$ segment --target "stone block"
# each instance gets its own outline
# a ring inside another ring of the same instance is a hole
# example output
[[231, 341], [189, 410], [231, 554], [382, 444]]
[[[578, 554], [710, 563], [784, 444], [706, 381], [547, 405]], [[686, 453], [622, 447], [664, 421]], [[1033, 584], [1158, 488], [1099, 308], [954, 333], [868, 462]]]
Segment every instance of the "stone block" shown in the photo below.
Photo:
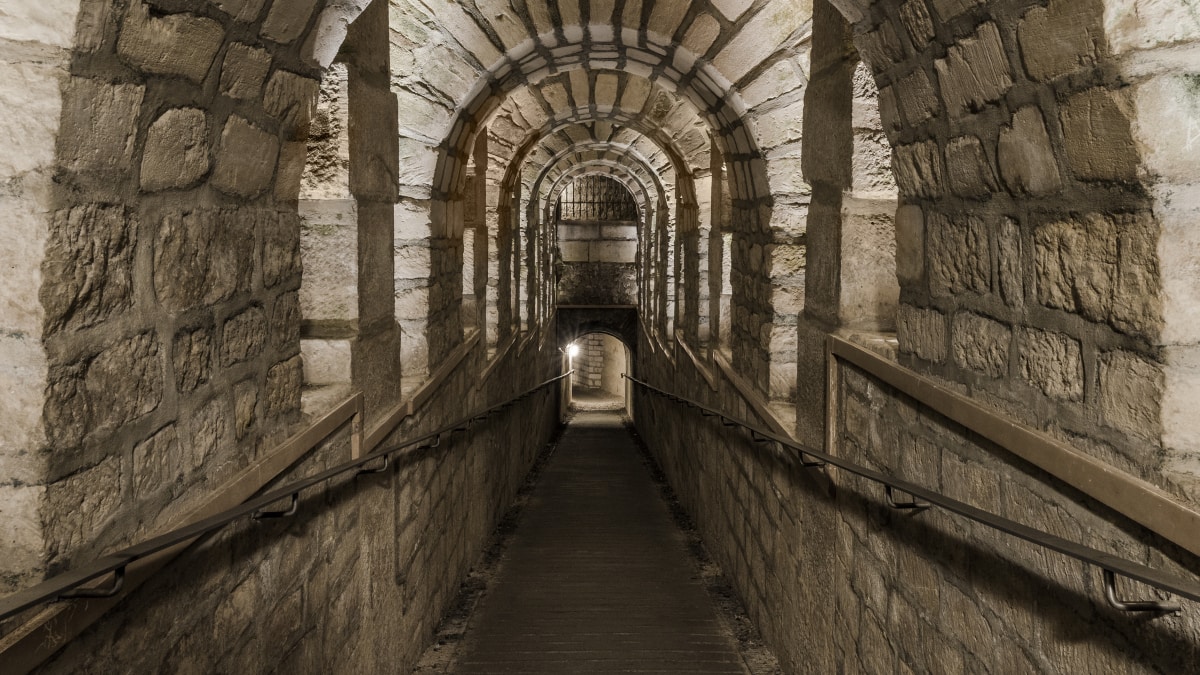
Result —
[[947, 357], [947, 333], [946, 316], [935, 310], [918, 308], [901, 304], [897, 311], [897, 336], [900, 351], [914, 355], [921, 359], [941, 364]]
[[189, 14], [168, 14], [164, 16], [152, 16], [148, 6], [139, 3], [128, 10], [117, 45], [117, 54], [127, 63], [148, 73], [184, 77], [196, 83], [202, 82], [207, 75], [224, 40], [224, 28], [217, 21]]
[[250, 435], [256, 420], [256, 413], [258, 401], [258, 387], [254, 381], [246, 380], [235, 384], [234, 389], [234, 430], [236, 439], [240, 441]]
[[274, 177], [280, 146], [278, 137], [256, 127], [246, 120], [236, 115], [231, 115], [223, 130], [217, 152], [216, 167], [212, 179], [213, 187], [229, 195], [251, 198], [263, 193], [271, 184]]
[[946, 146], [946, 173], [950, 189], [956, 195], [969, 199], [986, 199], [996, 190], [997, 186], [991, 165], [978, 138], [971, 136], [960, 136], [949, 141]]
[[270, 334], [272, 347], [283, 352], [289, 352], [295, 350], [300, 338], [300, 326], [302, 317], [298, 291], [282, 293], [276, 300], [271, 313]]
[[903, 46], [892, 22], [884, 21], [873, 30], [855, 35], [854, 42], [863, 60], [875, 71], [883, 70], [903, 60], [905, 56]]
[[163, 372], [159, 357], [160, 345], [155, 333], [145, 333], [113, 345], [102, 352], [88, 365], [84, 382], [93, 430], [97, 434], [105, 433], [155, 410], [158, 406], [163, 394]]
[[961, 117], [981, 110], [984, 106], [1000, 99], [1012, 85], [1012, 79], [999, 31], [995, 23], [989, 22], [980, 26], [975, 33], [950, 47], [945, 58], [934, 61], [944, 103], [951, 117]]
[[154, 282], [158, 301], [169, 311], [177, 312], [203, 305], [211, 305], [228, 298], [238, 291], [249, 291], [254, 265], [254, 247], [245, 244], [254, 240], [253, 219], [241, 213], [230, 211], [197, 210], [170, 214], [164, 217], [157, 235], [154, 254]]
[[1165, 378], [1162, 365], [1134, 353], [1125, 351], [1113, 351], [1101, 355], [1099, 371], [1099, 393], [1100, 409], [1106, 424], [1124, 433], [1157, 440], [1162, 430], [1161, 415], [1162, 393], [1164, 389]]
[[612, 263], [636, 263], [637, 241], [603, 242], [592, 242], [589, 246], [589, 260], [593, 262]]
[[1075, 176], [1083, 180], [1116, 181], [1132, 181], [1136, 179], [1139, 156], [1132, 137], [1130, 105], [1124, 94], [1101, 88], [1093, 88], [1069, 98], [1060, 110], [1067, 160]]
[[980, 372], [992, 378], [1004, 378], [1009, 372], [1009, 354], [1012, 335], [1012, 330], [1008, 325], [974, 313], [961, 312], [954, 317], [952, 332], [952, 344], [955, 363], [961, 367]]
[[233, 422], [233, 415], [225, 398], [220, 397], [209, 400], [182, 421], [185, 431], [184, 442], [187, 461], [192, 471], [207, 466], [217, 465], [214, 461], [222, 451], [227, 451], [231, 446], [231, 429]]
[[78, 553], [80, 549], [94, 544], [98, 532], [102, 532], [119, 509], [124, 496], [121, 461], [118, 456], [110, 455], [92, 467], [46, 486], [44, 508], [46, 513], [62, 514], [60, 518], [54, 519], [46, 523], [46, 548], [60, 556], [68, 556]]
[[299, 277], [301, 268], [301, 226], [299, 218], [292, 214], [263, 211], [259, 213], [258, 219], [263, 242], [262, 259], [263, 281], [265, 288], [272, 288], [282, 283], [293, 281]]
[[259, 18], [266, 3], [266, 0], [213, 0], [213, 4], [222, 11], [230, 15], [237, 20], [242, 22], [253, 23]]
[[901, 286], [919, 285], [924, 278], [925, 258], [924, 250], [925, 244], [925, 224], [924, 213], [920, 207], [911, 204], [898, 207], [895, 220], [896, 252], [896, 274]]
[[932, 0], [933, 7], [938, 16], [944, 21], [951, 19], [970, 10], [975, 7], [983, 4], [984, 0]]
[[55, 214], [42, 268], [46, 281], [42, 284], [40, 298], [45, 311], [45, 326], [48, 333], [69, 328], [80, 328], [96, 324], [127, 310], [133, 305], [133, 272], [137, 230], [136, 221], [119, 206], [88, 205], [77, 207]]
[[46, 488], [40, 485], [23, 484], [19, 485], [7, 485], [0, 487], [0, 517], [5, 523], [5, 538], [2, 548], [4, 555], [0, 556], [0, 592], [10, 593], [37, 583], [45, 573], [45, 544], [41, 510]]
[[282, 121], [285, 127], [299, 139], [307, 135], [308, 124], [315, 114], [320, 85], [317, 80], [282, 70], [277, 70], [268, 82], [263, 102], [265, 110], [271, 115]]
[[142, 159], [140, 179], [142, 189], [148, 192], [191, 187], [200, 181], [210, 168], [208, 137], [209, 131], [207, 116], [203, 110], [192, 108], [180, 108], [167, 111], [150, 126]]
[[931, 41], [935, 36], [933, 23], [924, 0], [909, 0], [900, 6], [900, 16], [915, 45], [920, 49]]
[[169, 491], [171, 484], [182, 477], [181, 451], [178, 436], [175, 425], [168, 425], [146, 440], [133, 446], [133, 487], [134, 495], [138, 500], [143, 500], [165, 490]]
[[996, 234], [998, 254], [998, 284], [1002, 297], [1007, 305], [1017, 307], [1024, 305], [1024, 276], [1022, 258], [1022, 245], [1019, 226], [1012, 219], [1004, 218]]
[[193, 330], [185, 330], [178, 333], [174, 338], [172, 350], [172, 360], [177, 388], [181, 392], [190, 392], [209, 380], [211, 373], [213, 337], [210, 328], [200, 328]]
[[926, 265], [931, 293], [936, 296], [949, 297], [965, 292], [986, 293], [990, 292], [990, 250], [986, 225], [981, 219], [971, 216], [949, 216], [935, 212], [928, 212], [926, 222]]
[[240, 100], [254, 100], [260, 95], [271, 64], [271, 56], [266, 50], [236, 42], [229, 45], [224, 58], [220, 78], [220, 90], [222, 94]]
[[1050, 222], [1038, 226], [1034, 233], [1035, 283], [1038, 302], [1046, 306], [1077, 313], [1090, 320], [1108, 322], [1121, 331], [1152, 336], [1161, 326], [1161, 302], [1158, 296], [1159, 274], [1156, 258], [1156, 226], [1148, 216], [1133, 214], [1113, 215], [1089, 214], [1073, 220]]
[[1100, 0], [1052, 0], [1047, 7], [1035, 7], [1026, 13], [1018, 25], [1018, 35], [1026, 71], [1034, 80], [1047, 81], [1094, 65], [1100, 57], [1100, 50], [1105, 41], [1101, 20], [1104, 12]]
[[924, 69], [918, 69], [896, 83], [894, 90], [899, 100], [900, 108], [909, 125], [916, 126], [938, 115], [941, 108], [939, 100], [927, 73]]
[[301, 352], [303, 360], [303, 371], [305, 383], [316, 386], [347, 383], [351, 381], [352, 373], [352, 343], [348, 340], [328, 340], [306, 339], [301, 342]]
[[[5, 139], [5, 151], [0, 158], [0, 179], [7, 180], [55, 163], [55, 139], [63, 112], [62, 86], [59, 81], [60, 65], [55, 63], [6, 62], [0, 59], [0, 138]], [[76, 122], [87, 122], [83, 109], [92, 102], [81, 101], [76, 107]]]
[[943, 171], [941, 154], [936, 141], [925, 141], [896, 147], [893, 156], [893, 169], [897, 184], [904, 195], [915, 199], [926, 198], [936, 198], [942, 194]]
[[257, 357], [262, 352], [267, 340], [267, 317], [262, 307], [252, 307], [228, 319], [223, 325], [221, 338], [220, 355], [221, 365], [226, 368], [238, 363]]
[[1034, 106], [1027, 106], [1017, 111], [1012, 120], [1012, 125], [1001, 130], [997, 154], [1001, 174], [1006, 184], [1012, 192], [1040, 195], [1058, 192], [1062, 187], [1058, 166], [1040, 110]]
[[299, 410], [300, 404], [300, 391], [302, 383], [302, 358], [298, 355], [288, 360], [277, 364], [268, 371], [266, 394], [266, 408], [268, 416], [275, 416]]
[[1080, 342], [1066, 334], [1030, 328], [1022, 328], [1017, 330], [1020, 375], [1023, 379], [1039, 389], [1047, 396], [1057, 400], [1078, 402], [1083, 400], [1083, 371]]
[[261, 29], [261, 36], [280, 44], [289, 44], [301, 36], [308, 23], [317, 4], [318, 0], [294, 0], [287, 2], [274, 2]]
[[112, 84], [99, 80], [83, 78], [71, 78], [65, 87], [59, 147], [68, 149], [64, 164], [69, 170], [85, 173], [127, 173], [131, 171], [137, 123], [145, 91], [144, 87], [124, 84]]

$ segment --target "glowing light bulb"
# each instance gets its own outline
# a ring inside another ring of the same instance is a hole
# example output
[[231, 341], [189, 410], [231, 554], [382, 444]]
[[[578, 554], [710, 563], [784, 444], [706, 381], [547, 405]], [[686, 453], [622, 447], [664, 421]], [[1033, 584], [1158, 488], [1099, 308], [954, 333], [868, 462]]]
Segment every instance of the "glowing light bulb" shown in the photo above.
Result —
[[577, 344], [572, 343], [568, 347], [568, 356], [572, 358], [578, 356], [579, 348]]

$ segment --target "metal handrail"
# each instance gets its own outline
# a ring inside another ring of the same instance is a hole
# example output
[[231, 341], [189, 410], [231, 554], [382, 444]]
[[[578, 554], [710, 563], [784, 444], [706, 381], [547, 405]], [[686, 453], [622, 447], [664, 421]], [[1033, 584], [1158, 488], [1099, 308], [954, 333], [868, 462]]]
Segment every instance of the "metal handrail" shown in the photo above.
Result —
[[[936, 506], [992, 528], [1100, 568], [1103, 572], [1106, 600], [1116, 609], [1133, 612], [1174, 613], [1180, 611], [1180, 606], [1156, 601], [1123, 601], [1116, 598], [1115, 575], [1120, 575], [1200, 603], [1200, 583], [1176, 577], [1167, 573], [1054, 535], [983, 510], [924, 487], [865, 467], [845, 459], [804, 446], [791, 439], [744, 422], [715, 409], [671, 393], [627, 375], [622, 376], [656, 395], [697, 410], [707, 417], [717, 417], [725, 426], [737, 426], [748, 430], [756, 442], [772, 442], [795, 451], [800, 466], [808, 468], [831, 466], [883, 485], [887, 504], [896, 509], [923, 510]], [[910, 500], [898, 501], [894, 495], [898, 491], [910, 496]]]
[[[234, 507], [102, 557], [94, 561], [51, 578], [25, 590], [0, 598], [0, 622], [44, 603], [77, 598], [111, 596], [119, 592], [126, 567], [137, 561], [174, 546], [214, 532], [243, 517], [250, 516], [259, 519], [293, 515], [298, 505], [298, 496], [301, 491], [351, 471], [372, 473], [383, 469], [362, 469], [363, 465], [383, 459], [385, 464], [391, 461], [391, 455], [410, 448], [416, 451], [439, 447], [442, 435], [463, 432], [475, 424], [527, 398], [542, 389], [571, 376], [573, 370], [542, 383], [508, 400], [416, 438], [372, 452], [311, 476], [274, 489], [247, 500]], [[79, 589], [83, 584], [113, 574], [113, 582], [109, 588]], [[265, 510], [266, 506], [289, 499], [291, 508], [283, 512]], [[328, 432], [327, 436], [344, 426], [344, 422]]]

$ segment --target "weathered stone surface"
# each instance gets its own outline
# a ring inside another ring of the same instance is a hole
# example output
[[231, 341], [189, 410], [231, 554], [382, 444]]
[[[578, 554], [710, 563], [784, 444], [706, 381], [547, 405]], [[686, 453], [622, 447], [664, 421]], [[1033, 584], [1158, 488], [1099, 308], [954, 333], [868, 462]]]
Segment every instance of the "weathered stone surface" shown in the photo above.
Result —
[[898, 208], [895, 220], [896, 244], [896, 273], [901, 286], [919, 284], [924, 277], [925, 261], [924, 247], [925, 243], [925, 221], [923, 212], [919, 206], [906, 205]]
[[210, 167], [208, 136], [209, 130], [207, 116], [203, 110], [192, 108], [181, 108], [167, 111], [154, 122], [149, 129], [141, 167], [141, 188], [149, 192], [190, 187], [204, 177]]
[[909, 0], [900, 6], [900, 16], [914, 43], [919, 49], [934, 38], [934, 30], [931, 18], [924, 0]]
[[1104, 216], [1099, 214], [1090, 214], [1077, 220], [1046, 223], [1035, 229], [1035, 281], [1038, 301], [1043, 305], [1078, 313], [1092, 321], [1107, 321], [1120, 330], [1140, 334], [1154, 334], [1161, 321], [1161, 306], [1157, 296], [1159, 273], [1155, 255], [1156, 225], [1148, 217], [1135, 215]]
[[1017, 111], [1013, 118], [1012, 126], [1005, 128], [1001, 131], [997, 154], [1001, 173], [1007, 186], [1014, 192], [1040, 195], [1060, 191], [1062, 184], [1057, 163], [1040, 110], [1032, 105]]
[[284, 414], [298, 410], [300, 405], [300, 390], [302, 382], [302, 365], [300, 357], [296, 356], [286, 361], [277, 364], [268, 371], [266, 394], [266, 409], [269, 416]]
[[980, 110], [984, 106], [1001, 98], [1013, 84], [998, 29], [995, 23], [989, 22], [980, 26], [975, 33], [948, 49], [947, 57], [934, 63], [946, 108], [952, 117], [960, 117]]
[[996, 184], [991, 165], [986, 156], [981, 142], [975, 136], [962, 136], [953, 139], [946, 145], [946, 173], [951, 191], [958, 196], [970, 199], [987, 199], [996, 189]]
[[1022, 246], [1018, 224], [1013, 220], [1004, 218], [996, 234], [998, 253], [998, 283], [1003, 300], [1010, 306], [1022, 306], [1024, 302], [1024, 274], [1022, 266]]
[[1099, 0], [1054, 0], [1046, 7], [1035, 7], [1025, 14], [1017, 29], [1026, 71], [1035, 80], [1049, 80], [1094, 65], [1100, 56], [1100, 50], [1105, 41], [1101, 20], [1103, 9]]
[[220, 351], [221, 357], [221, 365], [226, 368], [240, 362], [256, 357], [262, 352], [267, 340], [267, 316], [261, 307], [253, 307], [229, 319], [223, 326]]
[[1160, 405], [1165, 380], [1162, 367], [1158, 364], [1134, 353], [1122, 351], [1104, 353], [1100, 358], [1099, 389], [1100, 409], [1107, 424], [1125, 433], [1150, 438], [1157, 438], [1162, 429], [1160, 414]]
[[292, 214], [263, 212], [259, 218], [263, 240], [262, 266], [264, 286], [272, 288], [281, 283], [295, 280], [299, 276], [301, 263], [301, 253], [300, 222], [298, 217]]
[[45, 310], [45, 326], [48, 334], [64, 329], [90, 326], [129, 309], [133, 302], [133, 271], [137, 229], [136, 222], [120, 206], [80, 206], [56, 214], [46, 251], [42, 269], [48, 283], [43, 283], [40, 298]]
[[278, 350], [284, 350], [295, 349], [300, 339], [301, 310], [298, 292], [293, 291], [281, 294], [276, 300], [271, 315], [270, 333], [273, 347]]
[[72, 78], [65, 87], [60, 142], [60, 147], [68, 149], [65, 164], [68, 169], [85, 173], [108, 172], [127, 173], [131, 170], [137, 121], [145, 92], [144, 87], [124, 84], [111, 84], [96, 79]]
[[925, 69], [919, 69], [896, 83], [895, 88], [900, 104], [900, 108], [909, 124], [915, 126], [936, 116], [940, 110], [941, 106], [936, 93]]
[[1021, 328], [1017, 332], [1020, 376], [1052, 399], [1068, 401], [1081, 401], [1083, 397], [1083, 372], [1080, 342], [1065, 334], [1030, 328]]
[[274, 175], [280, 147], [279, 138], [260, 129], [243, 118], [235, 115], [230, 117], [223, 130], [217, 152], [216, 168], [211, 179], [213, 187], [228, 194], [245, 197], [256, 197], [270, 186]]
[[182, 392], [191, 392], [209, 380], [211, 372], [213, 338], [211, 330], [207, 328], [182, 331], [176, 335], [172, 350], [172, 357], [177, 389]]
[[244, 214], [228, 211], [198, 210], [166, 215], [159, 229], [154, 256], [154, 281], [158, 300], [167, 310], [176, 312], [202, 305], [210, 305], [230, 297], [236, 292], [249, 290], [254, 262], [254, 248], [246, 244], [254, 239], [253, 224]]
[[940, 195], [943, 172], [941, 154], [935, 141], [927, 141], [897, 147], [894, 152], [893, 167], [897, 183], [904, 195], [915, 199], [936, 197]]
[[320, 87], [316, 80], [278, 69], [272, 76], [268, 83], [264, 100], [264, 106], [267, 112], [282, 121], [285, 127], [299, 129], [295, 133], [303, 134], [307, 129], [309, 122], [315, 114]]
[[1094, 88], [1071, 97], [1060, 110], [1066, 153], [1071, 170], [1082, 180], [1131, 181], [1137, 177], [1138, 153], [1133, 143], [1127, 102], [1123, 94], [1100, 88]]
[[945, 362], [947, 356], [947, 328], [945, 316], [935, 310], [923, 309], [901, 304], [897, 312], [897, 337], [901, 352], [913, 354], [922, 359], [937, 363]]
[[221, 70], [220, 89], [223, 94], [232, 98], [243, 100], [255, 99], [260, 94], [271, 64], [271, 56], [266, 50], [236, 42], [228, 46]]
[[262, 26], [261, 34], [268, 39], [281, 44], [288, 44], [299, 38], [309, 22], [313, 11], [317, 4], [317, 0], [296, 0], [289, 2], [274, 2]]
[[183, 463], [190, 469], [199, 469], [218, 456], [221, 450], [229, 448], [231, 444], [231, 429], [234, 418], [224, 397], [217, 397], [203, 404], [182, 422], [186, 431], [184, 438], [187, 456]]
[[936, 296], [953, 296], [965, 292], [986, 293], [990, 291], [990, 251], [986, 226], [981, 219], [968, 216], [951, 217], [935, 212], [929, 212], [926, 219], [927, 269], [931, 293]]
[[974, 313], [962, 312], [955, 316], [952, 331], [952, 343], [955, 362], [961, 367], [980, 372], [992, 378], [1002, 378], [1008, 374], [1010, 345], [1012, 337], [1012, 330], [1008, 325]]
[[106, 458], [93, 467], [46, 486], [45, 505], [48, 512], [63, 515], [50, 523], [47, 532], [47, 548], [52, 558], [67, 556], [93, 541], [96, 535], [117, 511], [123, 497], [120, 459], [114, 455]]
[[219, 9], [235, 18], [236, 20], [244, 22], [253, 22], [259, 17], [267, 0], [214, 0], [213, 4]]
[[933, 0], [933, 6], [938, 16], [945, 20], [953, 18], [983, 3], [984, 0]]
[[162, 397], [164, 381], [157, 337], [152, 333], [146, 333], [116, 344], [100, 354], [88, 365], [84, 381], [93, 433], [102, 434], [156, 409]]
[[238, 440], [242, 440], [250, 434], [256, 420], [256, 414], [258, 399], [258, 388], [253, 381], [243, 381], [236, 384], [234, 388], [234, 398], [235, 416], [234, 425], [235, 435]]
[[136, 4], [128, 10], [117, 45], [117, 52], [123, 60], [149, 73], [184, 77], [198, 83], [206, 78], [224, 38], [224, 30], [219, 22], [189, 14], [170, 14], [163, 16], [152, 16], [146, 5]]
[[133, 484], [134, 496], [138, 499], [144, 499], [164, 490], [169, 490], [172, 483], [181, 477], [183, 466], [181, 459], [182, 454], [175, 425], [168, 425], [146, 440], [135, 445], [133, 452]]

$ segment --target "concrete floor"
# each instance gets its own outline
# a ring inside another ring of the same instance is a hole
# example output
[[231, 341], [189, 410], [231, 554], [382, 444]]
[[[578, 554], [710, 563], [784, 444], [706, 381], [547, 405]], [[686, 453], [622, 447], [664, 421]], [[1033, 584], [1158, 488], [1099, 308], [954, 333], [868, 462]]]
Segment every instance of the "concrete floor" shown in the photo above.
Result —
[[721, 621], [685, 547], [685, 541], [618, 413], [610, 411], [581, 411], [574, 417], [535, 487], [508, 544], [496, 576], [470, 622], [449, 672], [462, 674], [501, 673], [748, 673], [727, 626]]

